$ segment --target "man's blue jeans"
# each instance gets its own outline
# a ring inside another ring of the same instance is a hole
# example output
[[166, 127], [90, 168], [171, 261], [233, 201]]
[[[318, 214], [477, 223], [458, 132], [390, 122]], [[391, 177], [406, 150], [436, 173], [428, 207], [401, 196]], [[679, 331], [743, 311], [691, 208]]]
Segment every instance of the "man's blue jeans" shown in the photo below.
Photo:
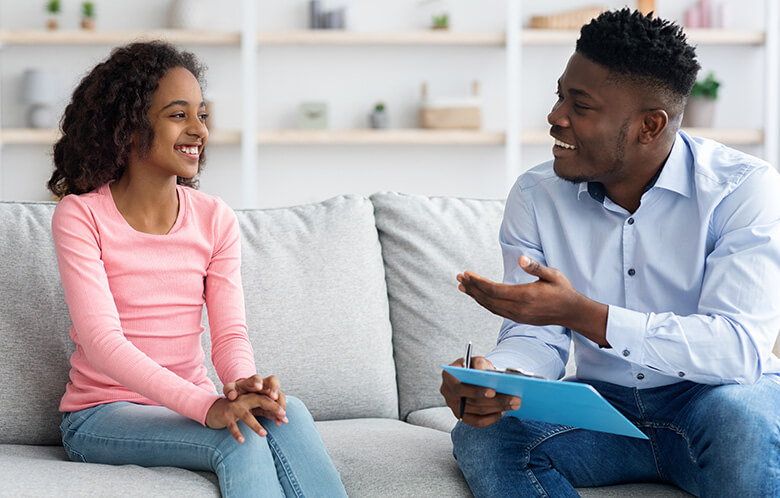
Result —
[[345, 497], [346, 493], [309, 412], [301, 401], [287, 396], [286, 413], [290, 423], [277, 427], [273, 421], [258, 416], [259, 421], [268, 432], [267, 437], [260, 437], [241, 421], [238, 425], [246, 441], [240, 445], [226, 429], [216, 430], [205, 427], [164, 407], [142, 405], [126, 402], [115, 402], [64, 414], [61, 428], [65, 450], [72, 461], [120, 465], [133, 464], [143, 466], [173, 466], [195, 470], [209, 470], [217, 474], [222, 496], [226, 498], [249, 496], [280, 496], [295, 497], [312, 496]]
[[651, 439], [645, 440], [504, 416], [501, 420], [483, 429], [474, 428], [459, 421], [452, 433], [455, 457], [475, 497], [543, 496], [558, 497], [578, 496], [573, 487], [588, 487], [633, 482], [664, 482], [671, 483], [695, 495], [710, 497], [780, 497], [780, 384], [764, 376], [757, 384], [712, 386], [687, 382], [651, 389], [626, 388], [603, 382], [588, 382]]

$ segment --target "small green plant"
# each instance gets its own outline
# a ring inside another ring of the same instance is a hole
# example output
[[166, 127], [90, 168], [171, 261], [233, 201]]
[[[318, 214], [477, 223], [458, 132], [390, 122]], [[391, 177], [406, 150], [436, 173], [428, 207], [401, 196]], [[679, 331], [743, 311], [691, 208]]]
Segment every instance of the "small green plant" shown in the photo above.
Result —
[[696, 97], [703, 97], [713, 99], [717, 99], [719, 86], [720, 87], [721, 83], [715, 79], [714, 75], [711, 71], [703, 81], [696, 81], [693, 86], [691, 92], [691, 96]]
[[47, 2], [46, 7], [47, 12], [51, 14], [59, 14], [61, 11], [61, 4], [60, 0], [51, 0]]
[[445, 13], [437, 16], [433, 16], [433, 29], [448, 29], [449, 25], [449, 17], [447, 13]]
[[82, 18], [94, 18], [95, 14], [95, 10], [94, 3], [90, 1], [86, 1], [82, 3]]
[[374, 111], [377, 112], [384, 112], [385, 110], [385, 104], [382, 102], [377, 102], [374, 107]]

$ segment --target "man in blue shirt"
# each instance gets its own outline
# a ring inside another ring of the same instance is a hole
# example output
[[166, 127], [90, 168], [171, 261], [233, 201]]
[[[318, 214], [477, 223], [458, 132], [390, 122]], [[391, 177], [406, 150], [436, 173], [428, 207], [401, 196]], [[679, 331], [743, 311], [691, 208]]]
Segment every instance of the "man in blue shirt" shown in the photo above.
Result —
[[458, 275], [459, 288], [489, 310], [505, 318], [495, 350], [472, 361], [473, 369], [518, 367], [555, 380], [563, 376], [572, 341], [575, 349], [578, 380], [592, 385], [651, 439], [645, 440], [502, 416], [523, 401], [487, 388], [463, 384], [444, 372], [441, 392], [457, 417], [462, 397], [466, 408], [452, 435], [457, 462], [476, 496], [578, 496], [573, 488], [639, 481], [668, 481], [698, 496], [780, 496], [780, 360], [771, 353], [780, 325], [780, 177], [767, 163], [709, 140], [693, 138], [679, 130], [684, 106], [700, 67], [679, 26], [625, 9], [606, 13], [582, 28], [576, 50], [558, 82], [558, 99], [548, 117], [554, 142], [553, 159], [521, 175], [508, 196], [500, 237], [504, 261], [504, 284], [494, 283], [470, 272]]

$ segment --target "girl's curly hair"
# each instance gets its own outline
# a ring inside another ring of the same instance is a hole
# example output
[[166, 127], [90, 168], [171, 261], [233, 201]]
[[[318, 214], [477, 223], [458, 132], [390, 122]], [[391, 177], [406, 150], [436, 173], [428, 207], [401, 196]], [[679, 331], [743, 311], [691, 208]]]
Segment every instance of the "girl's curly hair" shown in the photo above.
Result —
[[[160, 80], [168, 70], [180, 66], [191, 72], [200, 83], [204, 68], [192, 53], [178, 50], [170, 44], [159, 41], [133, 43], [114, 49], [108, 59], [98, 64], [78, 85], [60, 123], [62, 137], [55, 143], [53, 152], [55, 169], [47, 185], [57, 197], [88, 192], [112, 180], [119, 180], [128, 164], [131, 150], [131, 138], [135, 135], [137, 151], [142, 158], [150, 149], [154, 136], [148, 114], [152, 98]], [[197, 188], [197, 179], [178, 177], [176, 183]], [[205, 158], [201, 153], [198, 173]]]

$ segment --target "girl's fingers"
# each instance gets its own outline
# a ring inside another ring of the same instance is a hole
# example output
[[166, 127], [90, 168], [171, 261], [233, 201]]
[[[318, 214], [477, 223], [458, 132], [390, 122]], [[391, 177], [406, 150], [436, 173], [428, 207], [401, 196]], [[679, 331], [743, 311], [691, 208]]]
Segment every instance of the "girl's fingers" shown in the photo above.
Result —
[[267, 432], [265, 430], [255, 417], [251, 412], [252, 411], [247, 411], [242, 415], [241, 419], [257, 434], [262, 437], [266, 436]]
[[238, 427], [237, 423], [235, 421], [228, 423], [227, 427], [229, 431], [237, 441], [237, 442], [242, 443], [244, 442], [244, 438]]

